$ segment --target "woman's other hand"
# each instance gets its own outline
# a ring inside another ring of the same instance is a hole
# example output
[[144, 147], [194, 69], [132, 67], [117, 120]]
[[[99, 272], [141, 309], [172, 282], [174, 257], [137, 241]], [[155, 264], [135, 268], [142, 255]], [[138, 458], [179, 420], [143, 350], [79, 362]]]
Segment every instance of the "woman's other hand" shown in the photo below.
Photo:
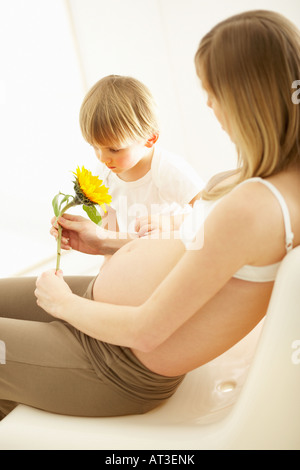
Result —
[[36, 284], [35, 295], [37, 298], [37, 304], [42, 308], [48, 313], [57, 318], [61, 318], [60, 312], [62, 311], [62, 307], [65, 301], [73, 294], [68, 285], [64, 280], [62, 270], [56, 271], [52, 269], [41, 274], [37, 279]]

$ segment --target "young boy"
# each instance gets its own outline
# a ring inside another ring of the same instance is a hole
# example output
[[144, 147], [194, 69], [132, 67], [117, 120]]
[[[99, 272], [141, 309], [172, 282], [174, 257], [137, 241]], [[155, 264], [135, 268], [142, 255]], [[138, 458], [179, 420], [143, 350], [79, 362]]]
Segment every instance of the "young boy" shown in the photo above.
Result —
[[137, 217], [148, 217], [150, 224], [158, 214], [174, 214], [183, 213], [199, 196], [204, 184], [189, 164], [182, 158], [157, 147], [156, 143], [159, 136], [159, 129], [153, 97], [147, 87], [136, 79], [124, 76], [110, 75], [97, 82], [90, 90], [85, 97], [80, 110], [80, 124], [82, 133], [86, 141], [93, 146], [97, 157], [101, 163], [100, 177], [109, 189], [109, 193], [112, 197], [112, 202], [102, 226], [110, 230], [128, 234], [133, 233], [137, 230], [136, 221]]

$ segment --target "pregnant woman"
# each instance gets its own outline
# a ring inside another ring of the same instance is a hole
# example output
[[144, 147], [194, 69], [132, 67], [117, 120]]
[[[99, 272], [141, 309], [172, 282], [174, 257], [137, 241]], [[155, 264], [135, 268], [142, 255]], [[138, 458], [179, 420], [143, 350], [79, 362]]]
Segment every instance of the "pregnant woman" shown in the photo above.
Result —
[[61, 272], [48, 271], [40, 276], [36, 282], [30, 279], [2, 279], [0, 285], [0, 339], [6, 344], [6, 364], [0, 365], [0, 413], [3, 418], [18, 402], [53, 412], [85, 416], [108, 416], [147, 412], [171, 396], [179, 385], [186, 373], [220, 355], [244, 337], [265, 315], [278, 268], [286, 253], [300, 242], [300, 108], [293, 96], [295, 83], [300, 77], [300, 32], [295, 26], [279, 14], [263, 11], [251, 11], [231, 17], [215, 26], [201, 41], [195, 57], [196, 70], [208, 97], [207, 104], [237, 147], [239, 165], [235, 172], [215, 179], [203, 193], [201, 202], [193, 211], [200, 211], [203, 204], [207, 215], [203, 226], [197, 229], [205, 234], [203, 244], [191, 250], [179, 239], [164, 239], [138, 238], [125, 244], [124, 240], [101, 237], [95, 225], [81, 217], [66, 215], [58, 221], [63, 227], [64, 247], [92, 254], [114, 254], [103, 267], [95, 280], [84, 278], [64, 279]]

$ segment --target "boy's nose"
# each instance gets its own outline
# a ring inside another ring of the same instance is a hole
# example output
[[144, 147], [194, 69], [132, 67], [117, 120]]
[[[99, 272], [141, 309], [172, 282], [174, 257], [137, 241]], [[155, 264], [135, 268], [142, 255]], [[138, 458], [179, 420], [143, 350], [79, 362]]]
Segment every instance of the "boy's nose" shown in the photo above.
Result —
[[101, 154], [100, 158], [101, 162], [106, 163], [110, 162], [111, 160], [111, 158], [110, 157], [103, 154]]
[[97, 153], [97, 156], [99, 160], [103, 163], [107, 163], [111, 162], [111, 156], [109, 155], [104, 151], [99, 151], [99, 150], [95, 153]]

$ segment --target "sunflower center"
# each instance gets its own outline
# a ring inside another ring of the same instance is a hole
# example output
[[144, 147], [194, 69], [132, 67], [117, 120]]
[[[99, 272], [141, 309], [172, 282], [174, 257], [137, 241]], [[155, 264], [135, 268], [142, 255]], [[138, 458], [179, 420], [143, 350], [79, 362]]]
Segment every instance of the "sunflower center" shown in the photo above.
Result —
[[74, 182], [74, 190], [76, 195], [75, 200], [76, 203], [77, 201], [77, 199], [79, 204], [83, 204], [87, 206], [91, 206], [95, 204], [83, 191], [77, 179]]

